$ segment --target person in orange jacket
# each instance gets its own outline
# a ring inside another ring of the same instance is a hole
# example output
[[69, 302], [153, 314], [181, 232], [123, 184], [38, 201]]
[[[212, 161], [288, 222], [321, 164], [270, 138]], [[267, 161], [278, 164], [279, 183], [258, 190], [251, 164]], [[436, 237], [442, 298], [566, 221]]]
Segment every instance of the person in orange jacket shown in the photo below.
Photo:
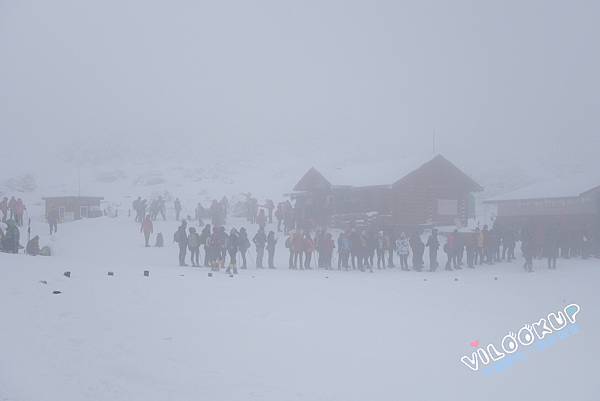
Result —
[[142, 223], [140, 230], [140, 232], [143, 232], [145, 239], [145, 246], [148, 247], [150, 246], [149, 243], [150, 236], [153, 232], [153, 224], [151, 220], [150, 215], [147, 215]]

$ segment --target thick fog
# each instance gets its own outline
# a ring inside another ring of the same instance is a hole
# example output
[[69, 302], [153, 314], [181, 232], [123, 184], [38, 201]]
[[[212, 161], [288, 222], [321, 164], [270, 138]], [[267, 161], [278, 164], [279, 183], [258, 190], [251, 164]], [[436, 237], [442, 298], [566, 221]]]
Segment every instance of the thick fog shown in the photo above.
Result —
[[90, 149], [129, 158], [148, 157], [160, 164], [162, 157], [192, 159], [207, 163], [233, 155], [250, 159], [268, 157], [270, 150], [305, 160], [307, 167], [326, 157], [337, 157], [357, 149], [386, 158], [414, 154], [431, 154], [435, 135], [436, 149], [472, 171], [482, 163], [509, 164], [517, 160], [543, 161], [558, 166], [578, 161], [592, 167], [599, 140], [600, 57], [597, 50], [599, 3], [594, 1], [308, 1], [304, 2], [248, 1], [19, 1], [1, 0], [0, 5], [0, 125], [2, 156], [8, 165], [20, 171], [51, 168], [56, 159], [79, 157], [88, 161]]
[[600, 319], [600, 0], [0, 0], [0, 401], [366, 401], [483, 401], [599, 401]]

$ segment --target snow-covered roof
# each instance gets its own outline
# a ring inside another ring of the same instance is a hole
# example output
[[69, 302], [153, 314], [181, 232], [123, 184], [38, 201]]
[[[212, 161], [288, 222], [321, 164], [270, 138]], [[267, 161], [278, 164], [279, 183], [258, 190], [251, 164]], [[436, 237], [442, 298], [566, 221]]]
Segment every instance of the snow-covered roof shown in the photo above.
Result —
[[542, 181], [519, 189], [511, 192], [490, 198], [485, 200], [485, 202], [496, 202], [514, 200], [539, 199], [556, 198], [564, 198], [577, 197], [600, 186], [600, 176], [597, 174], [593, 175], [585, 175], [571, 176], [567, 178]]
[[383, 186], [390, 185], [418, 168], [430, 159], [425, 160], [413, 158], [400, 158], [395, 160], [375, 161], [369, 161], [364, 163], [353, 161], [346, 163], [339, 163], [331, 165], [321, 166], [316, 166], [316, 168], [333, 186], [350, 186], [354, 187]]
[[362, 162], [354, 160], [327, 166], [320, 166], [311, 168], [296, 185], [295, 190], [306, 190], [312, 187], [350, 187], [355, 189], [380, 188], [391, 188], [416, 178], [412, 175], [424, 168], [430, 167], [447, 170], [448, 176], [456, 178], [474, 191], [482, 191], [481, 187], [474, 181], [441, 155], [423, 160], [418, 158], [402, 158], [377, 161], [370, 160]]

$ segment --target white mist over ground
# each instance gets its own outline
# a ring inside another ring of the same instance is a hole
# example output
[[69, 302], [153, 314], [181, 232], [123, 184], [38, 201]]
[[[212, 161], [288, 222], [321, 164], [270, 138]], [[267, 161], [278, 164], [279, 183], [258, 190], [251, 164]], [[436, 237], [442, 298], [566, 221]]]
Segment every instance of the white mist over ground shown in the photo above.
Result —
[[[207, 268], [177, 267], [177, 246], [170, 241], [178, 223], [172, 220], [155, 222], [155, 232], [162, 232], [167, 242], [165, 248], [144, 248], [138, 225], [122, 211], [119, 218], [104, 217], [62, 224], [54, 237], [45, 236], [46, 227], [41, 218], [42, 208], [32, 205], [32, 231], [41, 235], [41, 245], [50, 244], [56, 255], [49, 257], [0, 254], [0, 314], [3, 323], [0, 332], [0, 399], [7, 401], [66, 400], [339, 400], [467, 400], [550, 399], [595, 400], [598, 388], [594, 367], [600, 347], [594, 340], [600, 333], [600, 321], [595, 310], [600, 307], [596, 284], [600, 278], [599, 260], [561, 260], [557, 271], [546, 271], [544, 261], [536, 261], [536, 273], [525, 274], [519, 261], [453, 272], [419, 273], [390, 269], [373, 273], [326, 271], [289, 271], [281, 233], [276, 254], [277, 270], [255, 270], [253, 248], [249, 253], [249, 268], [231, 278], [222, 271], [209, 278]], [[527, 359], [492, 377], [468, 370], [459, 360], [472, 352], [470, 341], [498, 344], [504, 335], [572, 303], [581, 304], [578, 334], [542, 352], [529, 353]], [[228, 225], [249, 227], [250, 236], [256, 229], [234, 217]]]
[[[177, 248], [170, 240], [178, 223], [157, 221], [155, 231], [165, 234], [166, 248], [144, 248], [138, 225], [124, 216], [117, 218], [100, 218], [60, 225], [54, 239], [42, 234], [41, 244], [51, 244], [56, 254], [50, 258], [0, 254], [0, 315], [2, 319], [0, 342], [0, 399], [6, 401], [69, 400], [274, 400], [467, 400], [548, 399], [595, 400], [599, 390], [594, 369], [600, 349], [596, 339], [600, 325], [597, 283], [600, 279], [599, 260], [561, 260], [557, 272], [544, 269], [544, 261], [536, 261], [536, 273], [524, 274], [520, 261], [453, 272], [419, 273], [390, 269], [373, 273], [326, 271], [288, 271], [287, 254], [280, 237], [275, 270], [255, 270], [252, 249], [249, 254], [249, 269], [232, 278], [222, 272], [208, 278], [208, 268], [176, 267]], [[536, 352], [504, 372], [488, 376], [468, 370], [459, 359], [471, 353], [470, 341], [498, 344], [504, 335], [574, 302], [580, 304], [579, 333], [542, 352]], [[34, 232], [45, 232], [46, 226], [34, 220]], [[234, 219], [230, 223], [239, 226], [246, 222]]]

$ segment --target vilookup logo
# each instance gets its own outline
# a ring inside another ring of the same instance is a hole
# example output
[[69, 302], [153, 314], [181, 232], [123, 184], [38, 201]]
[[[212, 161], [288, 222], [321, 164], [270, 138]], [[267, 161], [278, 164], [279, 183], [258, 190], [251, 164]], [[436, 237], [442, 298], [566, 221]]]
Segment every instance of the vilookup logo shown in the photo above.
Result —
[[[464, 356], [460, 359], [462, 363], [472, 371], [477, 371], [483, 366], [510, 361], [512, 363], [523, 358], [516, 357], [516, 353], [521, 349], [537, 344], [536, 349], [541, 350], [546, 348], [555, 342], [556, 338], [550, 334], [557, 332], [561, 332], [560, 339], [564, 339], [569, 335], [579, 332], [579, 328], [576, 322], [576, 317], [582, 308], [577, 304], [570, 304], [560, 311], [551, 313], [535, 322], [523, 325], [517, 332], [510, 332], [502, 338], [498, 346], [494, 344], [489, 344], [484, 347], [480, 347], [478, 341], [473, 341], [469, 344], [476, 349], [470, 356]], [[549, 341], [548, 336], [553, 337], [553, 341]], [[504, 363], [503, 368], [509, 365]]]

